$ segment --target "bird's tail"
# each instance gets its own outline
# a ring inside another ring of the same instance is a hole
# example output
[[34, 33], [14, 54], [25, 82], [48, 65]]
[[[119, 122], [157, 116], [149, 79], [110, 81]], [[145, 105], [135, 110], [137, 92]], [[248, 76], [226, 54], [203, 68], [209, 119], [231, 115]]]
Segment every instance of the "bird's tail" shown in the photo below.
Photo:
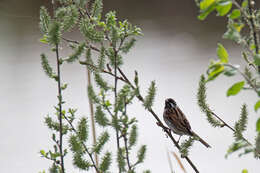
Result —
[[211, 148], [211, 146], [200, 137], [194, 132], [192, 130], [192, 135], [198, 138], [198, 139], [202, 144], [208, 148]]

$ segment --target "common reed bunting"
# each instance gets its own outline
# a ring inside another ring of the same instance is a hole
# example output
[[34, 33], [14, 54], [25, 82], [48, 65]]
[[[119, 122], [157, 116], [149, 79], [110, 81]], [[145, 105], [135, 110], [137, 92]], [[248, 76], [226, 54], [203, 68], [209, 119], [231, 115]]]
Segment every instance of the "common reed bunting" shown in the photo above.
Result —
[[[190, 125], [184, 114], [177, 105], [175, 101], [173, 99], [169, 98], [165, 100], [165, 106], [163, 116], [165, 122], [170, 129], [176, 134], [180, 135], [181, 138], [182, 135], [186, 135], [196, 137], [201, 143], [207, 147], [210, 147], [210, 145], [201, 138], [193, 131], [192, 130]], [[180, 139], [180, 138], [179, 138], [178, 143]]]

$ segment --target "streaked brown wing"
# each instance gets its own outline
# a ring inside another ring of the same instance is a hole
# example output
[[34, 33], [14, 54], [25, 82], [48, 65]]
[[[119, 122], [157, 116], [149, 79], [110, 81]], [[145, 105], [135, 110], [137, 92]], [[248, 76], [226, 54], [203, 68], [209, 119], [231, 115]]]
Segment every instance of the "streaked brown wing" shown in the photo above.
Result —
[[185, 127], [185, 125], [182, 120], [183, 119], [179, 116], [182, 116], [175, 110], [177, 109], [172, 108], [170, 109], [169, 109], [165, 112], [164, 117], [167, 121], [171, 123], [174, 128], [174, 129], [179, 132], [175, 132], [177, 133], [184, 134], [189, 134], [189, 130]]
[[176, 110], [175, 108], [177, 114], [179, 115], [181, 120], [181, 124], [186, 128], [189, 133], [191, 132], [191, 127], [185, 115], [178, 106], [176, 106]]

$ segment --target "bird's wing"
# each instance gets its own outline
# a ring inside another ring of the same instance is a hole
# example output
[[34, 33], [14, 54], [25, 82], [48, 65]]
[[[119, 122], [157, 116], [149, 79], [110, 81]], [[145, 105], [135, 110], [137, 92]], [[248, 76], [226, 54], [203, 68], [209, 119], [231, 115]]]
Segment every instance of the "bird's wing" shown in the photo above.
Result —
[[185, 128], [186, 126], [186, 129], [190, 132], [191, 132], [191, 128], [190, 124], [185, 115], [177, 105], [175, 111], [176, 109], [176, 112], [180, 118], [178, 119], [181, 119], [181, 123]]
[[182, 114], [180, 114], [180, 113], [177, 109], [173, 108], [172, 109], [168, 109], [166, 113], [165, 111], [164, 117], [168, 122], [169, 124], [170, 122], [171, 126], [175, 128], [177, 132], [178, 131], [181, 132], [185, 134], [190, 134], [190, 130], [188, 129], [190, 126], [187, 127], [187, 125], [183, 120]]

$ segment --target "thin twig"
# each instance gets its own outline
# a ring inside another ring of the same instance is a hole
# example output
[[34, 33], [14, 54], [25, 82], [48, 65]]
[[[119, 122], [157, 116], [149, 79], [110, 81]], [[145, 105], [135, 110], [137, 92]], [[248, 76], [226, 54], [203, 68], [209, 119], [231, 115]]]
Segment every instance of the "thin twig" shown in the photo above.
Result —
[[[128, 171], [129, 173], [132, 169], [130, 162], [129, 153], [128, 142], [127, 135], [126, 137], [127, 133], [124, 134], [122, 134], [124, 140], [124, 144], [126, 153], [126, 158], [128, 167]], [[124, 97], [124, 110], [123, 114], [126, 115], [127, 113], [127, 108], [126, 97]], [[125, 128], [127, 128], [126, 126]]]
[[[250, 14], [249, 21], [250, 21], [253, 33], [253, 37], [255, 46], [255, 53], [258, 54], [259, 52], [259, 48], [257, 34], [256, 28], [254, 20], [253, 11], [253, 5], [254, 1], [250, 0], [249, 0], [248, 4], [249, 14]], [[260, 66], [258, 66], [258, 69], [260, 73]]]
[[[229, 125], [222, 119], [216, 114], [214, 112], [210, 111], [210, 113], [216, 117], [217, 119], [223, 123], [223, 125], [227, 127], [234, 132], [235, 132], [235, 129], [233, 128]], [[242, 139], [247, 143], [252, 146], [252, 145], [247, 139], [242, 136]]]
[[[63, 37], [62, 38], [63, 40], [67, 42], [76, 44], [80, 44], [78, 41], [70, 39]], [[88, 47], [89, 47], [93, 50], [97, 52], [100, 52], [100, 49], [88, 43]]]
[[[85, 151], [86, 151], [90, 158], [92, 163], [92, 165], [95, 169], [97, 173], [99, 173], [98, 167], [97, 167], [93, 157], [89, 150], [88, 149], [85, 143], [83, 142], [81, 142], [82, 145]], [[64, 118], [69, 124], [74, 133], [78, 134], [78, 133], [71, 121], [65, 116], [64, 117]]]
[[[114, 67], [114, 110], [116, 121], [118, 121], [118, 117], [116, 109], [117, 103], [117, 80], [118, 82], [117, 73], [117, 58], [118, 54], [117, 56], [118, 52], [117, 52], [114, 47], [114, 54], [115, 52], [114, 59], [114, 64], [115, 62]], [[116, 132], [117, 149], [119, 152], [120, 148], [120, 144], [119, 133], [117, 128], [115, 128]], [[121, 173], [121, 169], [119, 166], [119, 173]]]
[[128, 171], [131, 171], [132, 167], [131, 169], [131, 166], [129, 158], [129, 152], [127, 142], [127, 138], [125, 134], [123, 136], [125, 149], [126, 151], [126, 158], [128, 167]]
[[55, 53], [56, 51], [57, 70], [58, 87], [58, 96], [59, 104], [58, 102], [59, 110], [59, 118], [58, 116], [59, 122], [59, 144], [60, 160], [61, 160], [60, 164], [62, 172], [63, 173], [65, 173], [64, 163], [63, 146], [63, 133], [62, 128], [63, 130], [62, 112], [62, 99], [61, 86], [61, 82], [60, 67], [59, 52], [58, 48], [59, 50], [58, 44], [56, 44], [56, 48]]
[[231, 64], [222, 64], [225, 66], [231, 67], [232, 68], [240, 73], [247, 82], [252, 88], [256, 93], [257, 94], [258, 94], [258, 90], [257, 86], [255, 86], [249, 78], [238, 68]]
[[[153, 116], [157, 121], [157, 125], [161, 127], [167, 134], [170, 138], [176, 147], [180, 150], [180, 147], [178, 143], [174, 138], [169, 130], [169, 128], [165, 127], [157, 115], [153, 110], [154, 109], [150, 108], [148, 110]], [[129, 80], [120, 68], [118, 68], [118, 70], [123, 77], [125, 82], [131, 86], [131, 88], [135, 90], [136, 88], [134, 86]], [[189, 163], [196, 173], [199, 173], [198, 169], [196, 167], [193, 163], [189, 158], [188, 156], [183, 157], [185, 158], [188, 163]], [[140, 94], [136, 97], [142, 102], [144, 102], [144, 99], [143, 98]]]

